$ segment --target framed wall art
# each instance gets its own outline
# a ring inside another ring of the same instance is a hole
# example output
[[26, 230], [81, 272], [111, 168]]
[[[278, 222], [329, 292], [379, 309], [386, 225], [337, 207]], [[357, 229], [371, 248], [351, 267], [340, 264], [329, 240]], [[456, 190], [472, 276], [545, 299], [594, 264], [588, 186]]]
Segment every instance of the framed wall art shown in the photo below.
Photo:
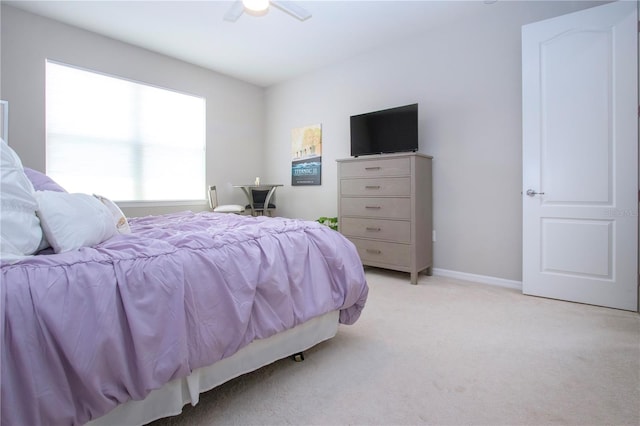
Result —
[[291, 165], [292, 186], [315, 185], [321, 185], [322, 142], [322, 135], [321, 124], [316, 124], [292, 129], [292, 167]]

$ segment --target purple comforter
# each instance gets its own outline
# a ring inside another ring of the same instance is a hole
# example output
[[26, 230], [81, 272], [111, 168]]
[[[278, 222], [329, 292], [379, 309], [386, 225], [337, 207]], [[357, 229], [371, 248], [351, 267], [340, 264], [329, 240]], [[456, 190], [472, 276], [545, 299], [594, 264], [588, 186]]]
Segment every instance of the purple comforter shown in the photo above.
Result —
[[186, 212], [177, 214], [131, 219], [132, 234], [116, 236], [94, 247], [61, 254], [39, 255], [15, 264], [1, 266], [1, 304], [3, 321], [1, 387], [2, 425], [58, 425], [81, 424], [105, 414], [117, 405], [130, 399], [142, 399], [152, 390], [173, 379], [186, 376], [194, 369], [211, 364], [232, 354], [255, 339], [265, 338], [330, 311], [340, 309], [340, 323], [351, 324], [357, 320], [366, 300], [368, 289], [359, 257], [352, 244], [338, 233], [314, 222], [287, 219]]

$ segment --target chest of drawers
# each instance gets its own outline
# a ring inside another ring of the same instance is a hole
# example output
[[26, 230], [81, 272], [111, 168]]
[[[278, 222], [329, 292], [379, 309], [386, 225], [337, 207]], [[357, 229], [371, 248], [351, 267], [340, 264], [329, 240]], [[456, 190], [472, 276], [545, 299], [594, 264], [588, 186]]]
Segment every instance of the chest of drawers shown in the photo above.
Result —
[[391, 269], [410, 273], [411, 283], [417, 284], [418, 272], [425, 270], [430, 274], [432, 266], [432, 157], [417, 153], [406, 153], [343, 159], [338, 160], [338, 216], [340, 232], [355, 244], [364, 265]]

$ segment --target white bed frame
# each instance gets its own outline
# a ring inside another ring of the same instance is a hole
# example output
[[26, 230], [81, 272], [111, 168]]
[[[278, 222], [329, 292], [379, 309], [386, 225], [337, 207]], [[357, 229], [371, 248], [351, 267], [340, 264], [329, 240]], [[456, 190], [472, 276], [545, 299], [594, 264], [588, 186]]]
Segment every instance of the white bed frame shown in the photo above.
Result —
[[293, 328], [262, 340], [256, 340], [233, 355], [207, 367], [199, 368], [183, 379], [177, 379], [150, 393], [143, 401], [130, 401], [117, 407], [105, 415], [88, 423], [91, 426], [122, 425], [142, 425], [161, 418], [180, 414], [184, 406], [189, 403], [197, 405], [200, 394], [243, 374], [250, 372], [283, 358], [303, 351], [323, 341], [334, 337], [337, 332], [339, 311], [332, 311], [322, 316], [314, 318]]

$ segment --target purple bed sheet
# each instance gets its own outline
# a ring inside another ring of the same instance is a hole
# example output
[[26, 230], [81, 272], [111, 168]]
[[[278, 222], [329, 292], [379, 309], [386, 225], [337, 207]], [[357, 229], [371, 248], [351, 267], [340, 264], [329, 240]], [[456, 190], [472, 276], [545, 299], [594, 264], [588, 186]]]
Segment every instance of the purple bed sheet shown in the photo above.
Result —
[[340, 323], [351, 324], [357, 320], [365, 304], [368, 291], [362, 265], [354, 246], [339, 233], [315, 222], [278, 218], [252, 217], [225, 214], [184, 212], [175, 214], [130, 219], [132, 234], [116, 236], [96, 246], [62, 254], [42, 254], [1, 268], [2, 345], [1, 388], [2, 425], [60, 425], [81, 424], [105, 414], [119, 404], [131, 399], [141, 400], [151, 391], [174, 379], [186, 376], [194, 369], [211, 364], [232, 354], [255, 339], [265, 338], [333, 310], [340, 310]]

